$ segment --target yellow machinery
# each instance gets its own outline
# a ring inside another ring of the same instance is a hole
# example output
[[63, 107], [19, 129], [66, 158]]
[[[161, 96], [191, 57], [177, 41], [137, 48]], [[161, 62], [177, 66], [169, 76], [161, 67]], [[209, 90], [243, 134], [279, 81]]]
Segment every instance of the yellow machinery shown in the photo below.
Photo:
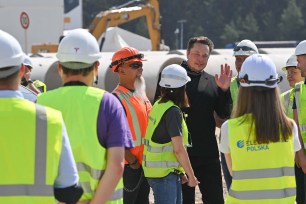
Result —
[[[146, 19], [150, 40], [151, 38], [152, 50], [156, 51], [160, 50], [160, 18], [159, 5], [158, 0], [148, 0], [146, 4], [141, 4], [137, 6], [129, 7], [125, 7], [117, 9], [112, 9], [105, 11], [103, 11], [96, 15], [95, 19], [94, 19], [89, 27], [89, 31], [98, 41], [103, 33], [105, 33], [107, 28], [117, 26], [123, 24], [141, 17], [146, 17]], [[32, 53], [47, 52], [57, 52], [58, 44], [41, 44], [37, 45], [32, 45]], [[103, 44], [104, 39], [102, 36], [101, 45]]]

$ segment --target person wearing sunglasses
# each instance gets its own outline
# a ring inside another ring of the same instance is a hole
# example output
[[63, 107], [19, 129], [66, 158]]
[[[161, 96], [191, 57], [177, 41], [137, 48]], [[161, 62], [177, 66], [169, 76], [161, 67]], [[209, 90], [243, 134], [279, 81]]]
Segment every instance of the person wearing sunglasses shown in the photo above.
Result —
[[232, 182], [225, 204], [232, 204], [267, 203], [274, 204], [295, 204], [296, 190], [294, 168], [295, 153], [302, 147], [299, 142], [297, 125], [293, 120], [287, 117], [283, 110], [277, 85], [281, 80], [277, 73], [275, 65], [271, 59], [266, 56], [255, 54], [246, 59], [241, 68], [238, 79], [240, 84], [239, 92], [236, 105], [233, 111], [232, 118], [223, 123], [221, 130], [221, 136], [220, 151], [225, 154], [226, 162], [232, 177]]
[[[292, 109], [293, 107], [293, 116], [295, 120], [299, 126], [300, 130], [300, 141], [303, 148], [297, 153], [297, 157], [296, 164], [298, 168], [296, 168], [297, 195], [297, 199], [296, 200], [297, 204], [304, 204], [306, 201], [306, 127], [306, 116], [305, 112], [306, 108], [306, 92], [305, 94], [306, 86], [306, 80], [304, 83], [296, 83], [294, 90], [294, 99]], [[295, 54], [297, 58], [297, 63], [298, 61], [297, 67], [301, 72], [301, 76], [306, 78], [306, 40], [300, 42], [297, 46], [295, 50]]]
[[239, 81], [238, 83], [237, 77], [238, 76], [241, 69], [241, 67], [246, 58], [254, 54], [258, 54], [258, 50], [257, 47], [252, 41], [245, 39], [238, 43], [236, 47], [233, 49], [234, 53], [233, 54], [235, 58], [235, 67], [237, 72], [237, 76], [234, 77], [232, 79], [230, 87], [231, 95], [233, 102], [234, 106], [237, 99], [237, 95], [239, 86]]
[[41, 93], [46, 92], [46, 84], [39, 80], [32, 80], [32, 71], [34, 66], [30, 57], [26, 55], [25, 59], [23, 63], [25, 65], [26, 71], [22, 79], [21, 85], [25, 86], [26, 87], [32, 91], [37, 94]]
[[[250, 56], [258, 53], [258, 51], [257, 47], [252, 41], [245, 39], [238, 43], [236, 47], [233, 50], [233, 55], [235, 58], [235, 67], [237, 72], [237, 76], [236, 76], [232, 77], [230, 86], [230, 90], [233, 103], [233, 105], [235, 105], [237, 100], [237, 96], [239, 87], [239, 82], [237, 77], [238, 76], [241, 69], [241, 67], [244, 61]], [[221, 165], [223, 172], [223, 176], [226, 183], [227, 189], [228, 191], [231, 184], [232, 179], [230, 174], [229, 173], [224, 156], [224, 155], [221, 151], [221, 157], [220, 155], [221, 161]], [[214, 114], [217, 126], [219, 129], [224, 121], [225, 120], [221, 120], [216, 113]], [[218, 137], [221, 138], [221, 135]]]
[[119, 83], [112, 93], [119, 99], [125, 110], [127, 119], [134, 142], [134, 148], [126, 149], [125, 154], [125, 167], [123, 177], [124, 187], [123, 198], [125, 204], [135, 204], [140, 203], [145, 204], [149, 204], [149, 196], [150, 188], [146, 178], [145, 178], [141, 164], [142, 164], [144, 144], [143, 143], [148, 122], [148, 116], [152, 106], [146, 95], [144, 78], [142, 77], [144, 56], [136, 49], [132, 47], [125, 47], [116, 51], [112, 57], [112, 61], [109, 67], [111, 68], [113, 72], [117, 74], [119, 78]]

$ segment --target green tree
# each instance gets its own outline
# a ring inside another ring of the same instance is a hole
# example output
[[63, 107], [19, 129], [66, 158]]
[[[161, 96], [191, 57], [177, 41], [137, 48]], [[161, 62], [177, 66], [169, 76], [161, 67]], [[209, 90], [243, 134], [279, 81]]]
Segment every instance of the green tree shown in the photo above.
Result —
[[220, 37], [224, 43], [224, 44], [232, 42], [235, 42], [239, 40], [240, 33], [237, 28], [234, 22], [232, 20], [232, 22], [226, 25], [225, 25], [223, 33]]
[[239, 36], [242, 40], [243, 39], [258, 40], [256, 39], [257, 37], [259, 32], [259, 28], [257, 22], [257, 21], [252, 13], [251, 13], [246, 16], [244, 21], [240, 20], [241, 22], [242, 23], [236, 25], [241, 25], [241, 35]]
[[301, 10], [297, 5], [295, 0], [289, 0], [287, 8], [285, 8], [281, 16], [281, 23], [280, 21], [279, 26], [280, 32], [279, 32], [281, 40], [293, 40], [298, 39], [303, 28], [304, 23], [303, 16]]

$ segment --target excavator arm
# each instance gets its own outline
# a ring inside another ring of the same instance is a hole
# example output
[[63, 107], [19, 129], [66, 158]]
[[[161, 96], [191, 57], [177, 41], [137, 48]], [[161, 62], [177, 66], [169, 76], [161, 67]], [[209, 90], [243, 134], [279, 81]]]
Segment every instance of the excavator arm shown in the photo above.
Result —
[[155, 51], [160, 50], [160, 19], [159, 4], [157, 0], [149, 0], [147, 4], [131, 7], [116, 9], [101, 12], [97, 14], [95, 18], [92, 22], [89, 28], [89, 32], [93, 34], [94, 37], [98, 40], [108, 27], [112, 27], [120, 25], [144, 16], [146, 17], [146, 19], [150, 40], [151, 38], [152, 50]]
[[[112, 27], [120, 25], [144, 16], [146, 17], [146, 19], [150, 40], [151, 38], [152, 50], [156, 51], [160, 50], [160, 39], [161, 41], [160, 32], [160, 18], [159, 5], [158, 0], [148, 0], [147, 4], [142, 4], [138, 6], [130, 7], [126, 7], [118, 9], [114, 9], [103, 11], [96, 15], [95, 19], [94, 19], [89, 27], [89, 32], [98, 40], [106, 30], [108, 27]], [[51, 44], [50, 43], [46, 44], [32, 45], [32, 53], [47, 52], [57, 52], [58, 44]]]

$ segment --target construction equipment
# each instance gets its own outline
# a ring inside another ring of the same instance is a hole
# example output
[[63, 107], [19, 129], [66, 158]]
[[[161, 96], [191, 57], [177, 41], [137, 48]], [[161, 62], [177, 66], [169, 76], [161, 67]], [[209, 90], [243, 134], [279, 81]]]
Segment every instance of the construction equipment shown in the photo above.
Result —
[[[140, 1], [134, 0], [118, 7], [105, 11], [103, 11], [96, 15], [96, 16], [89, 27], [89, 31], [98, 41], [102, 35], [100, 46], [100, 50], [102, 50], [103, 43], [105, 39], [105, 35], [107, 28], [117, 26], [131, 21], [141, 17], [146, 17], [146, 19], [150, 40], [151, 38], [152, 50], [155, 51], [160, 50], [160, 39], [161, 41], [160, 32], [160, 18], [159, 5], [158, 0], [148, 0], [146, 4], [139, 4], [138, 6], [126, 7], [125, 6], [131, 3]], [[57, 52], [57, 44], [43, 44], [41, 45], [32, 45], [32, 53], [45, 52]]]

